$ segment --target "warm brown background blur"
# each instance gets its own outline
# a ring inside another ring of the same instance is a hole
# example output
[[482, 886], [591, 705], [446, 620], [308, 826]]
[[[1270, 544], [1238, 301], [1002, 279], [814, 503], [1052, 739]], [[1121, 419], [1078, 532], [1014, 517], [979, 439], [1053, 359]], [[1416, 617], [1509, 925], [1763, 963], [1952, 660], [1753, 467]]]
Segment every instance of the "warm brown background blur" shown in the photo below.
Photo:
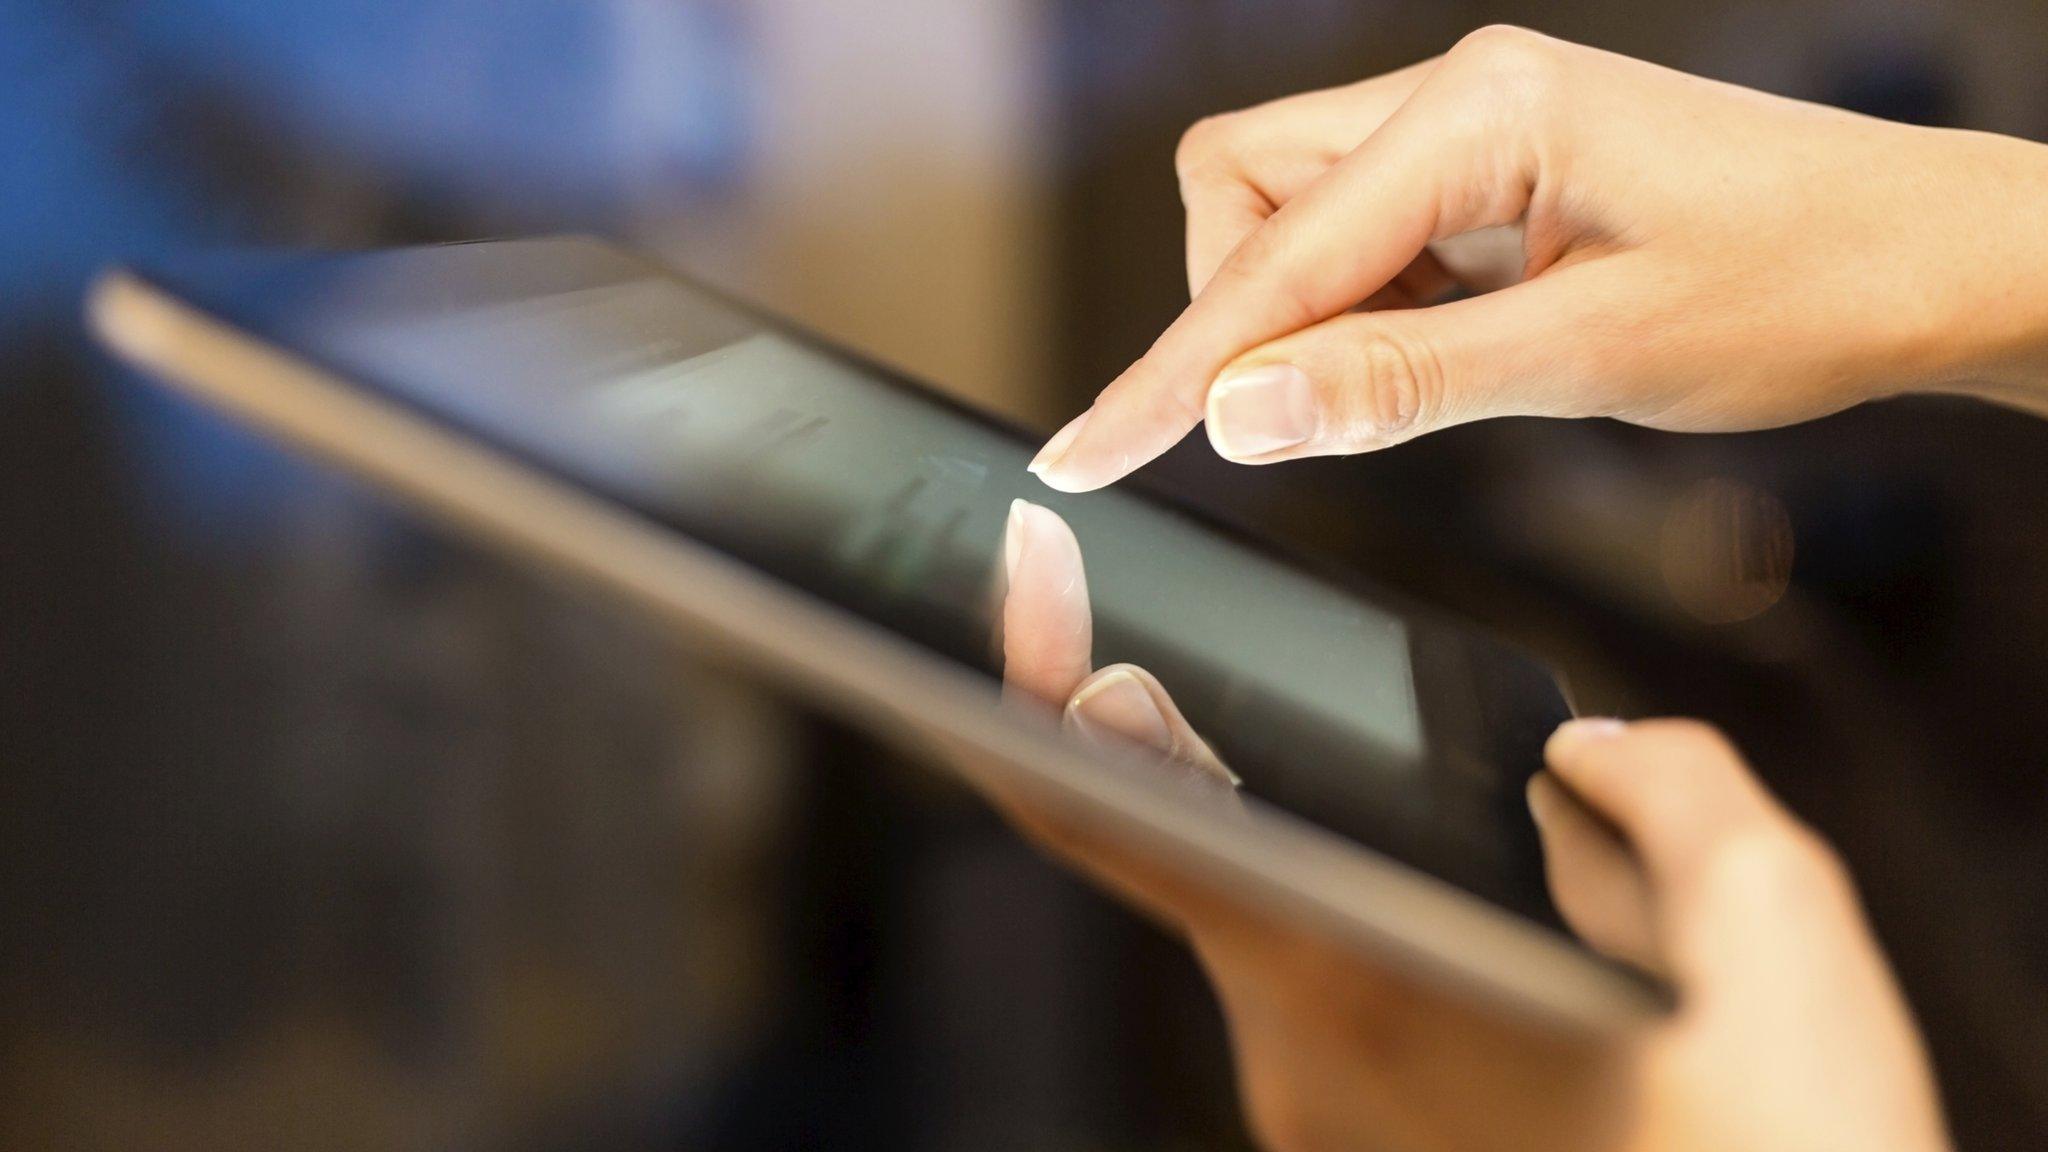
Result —
[[[2048, 9], [2018, 0], [1433, 4], [1399, 0], [616, 0], [563, 9], [528, 2], [0, 4], [0, 471], [0, 660], [0, 1146], [11, 1148], [1234, 1148], [1242, 1145], [1215, 1008], [1179, 949], [1030, 854], [968, 800], [860, 740], [697, 663], [629, 617], [511, 569], [113, 373], [77, 333], [76, 298], [91, 267], [120, 258], [230, 241], [355, 246], [581, 228], [624, 238], [957, 391], [1049, 428], [1139, 352], [1184, 298], [1171, 150], [1196, 116], [1409, 63], [1502, 19], [1692, 70], [1900, 118], [2048, 137]], [[2048, 424], [1959, 402], [1909, 400], [1782, 432], [1704, 439], [1525, 420], [1461, 429], [1374, 458], [1249, 471], [1218, 464], [1197, 440], [1160, 467], [1226, 511], [1507, 632], [1566, 667], [1587, 709], [1701, 714], [1731, 729], [1796, 807], [1844, 846], [1930, 1037], [1965, 1148], [2033, 1148], [2048, 1134], [2048, 561]]]

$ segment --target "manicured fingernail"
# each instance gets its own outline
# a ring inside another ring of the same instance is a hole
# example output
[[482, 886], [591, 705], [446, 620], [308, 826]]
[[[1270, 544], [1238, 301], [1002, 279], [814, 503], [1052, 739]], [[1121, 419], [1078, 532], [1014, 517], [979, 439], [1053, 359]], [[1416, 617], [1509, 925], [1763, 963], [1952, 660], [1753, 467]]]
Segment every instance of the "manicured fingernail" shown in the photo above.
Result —
[[1317, 417], [1313, 384], [1305, 373], [1289, 364], [1266, 364], [1227, 374], [1213, 384], [1208, 395], [1205, 417], [1209, 437], [1218, 455], [1237, 460], [1249, 459], [1308, 441], [1316, 433]]
[[1024, 552], [1027, 532], [1026, 521], [1026, 510], [1030, 505], [1026, 500], [1014, 499], [1009, 507], [1003, 542], [1003, 551], [1006, 579], [1014, 582], [1019, 561]]
[[1074, 418], [1051, 437], [1027, 466], [1027, 471], [1041, 476], [1068, 451], [1092, 412], [1092, 408]]
[[1165, 716], [1147, 687], [1130, 671], [1119, 668], [1111, 670], [1083, 688], [1069, 705], [1068, 712], [1076, 728], [1085, 736], [1099, 743], [1106, 743], [1114, 739], [1136, 742], [1163, 752], [1171, 752], [1173, 743], [1172, 732]]

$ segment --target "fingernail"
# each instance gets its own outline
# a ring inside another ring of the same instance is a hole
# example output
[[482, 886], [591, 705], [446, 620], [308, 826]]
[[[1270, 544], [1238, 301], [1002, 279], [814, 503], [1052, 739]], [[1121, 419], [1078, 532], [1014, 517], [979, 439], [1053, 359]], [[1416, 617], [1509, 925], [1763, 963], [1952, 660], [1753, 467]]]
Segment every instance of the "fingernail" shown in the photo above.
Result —
[[1316, 433], [1317, 417], [1313, 384], [1304, 372], [1288, 364], [1266, 364], [1227, 374], [1211, 385], [1205, 415], [1208, 434], [1216, 451], [1228, 459], [1248, 459], [1305, 442]]
[[1083, 688], [1069, 705], [1068, 712], [1076, 728], [1086, 737], [1098, 743], [1108, 743], [1116, 739], [1136, 742], [1163, 752], [1171, 752], [1173, 743], [1172, 732], [1166, 718], [1147, 687], [1130, 671], [1119, 668], [1108, 672]]
[[1611, 739], [1624, 733], [1628, 729], [1625, 721], [1609, 717], [1590, 717], [1570, 720], [1560, 725], [1550, 739], [1549, 747], [1554, 750], [1560, 747], [1591, 741]]
[[1025, 549], [1026, 527], [1028, 501], [1014, 498], [1009, 507], [1003, 542], [1003, 551], [1006, 579], [1014, 584], [1017, 567]]
[[1027, 466], [1027, 471], [1041, 476], [1068, 451], [1092, 412], [1092, 408], [1072, 419], [1049, 439]]

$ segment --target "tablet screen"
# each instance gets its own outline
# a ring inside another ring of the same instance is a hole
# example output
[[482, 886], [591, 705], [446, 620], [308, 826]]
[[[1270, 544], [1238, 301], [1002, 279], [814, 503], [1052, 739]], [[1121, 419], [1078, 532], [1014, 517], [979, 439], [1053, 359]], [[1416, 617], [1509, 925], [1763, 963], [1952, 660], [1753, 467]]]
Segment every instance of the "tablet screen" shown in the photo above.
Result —
[[1555, 924], [1522, 791], [1549, 730], [1569, 713], [1552, 678], [1537, 665], [1483, 637], [1295, 565], [1125, 487], [1076, 496], [1047, 489], [1025, 470], [1037, 443], [611, 248], [579, 240], [452, 246], [348, 257], [234, 260], [155, 279], [234, 324], [583, 487], [597, 490], [776, 577], [987, 674], [994, 695], [1000, 676], [995, 585], [1010, 502], [1019, 496], [1054, 510], [1072, 527], [1085, 559], [1097, 666], [1126, 660], [1152, 670], [1253, 796], [1543, 922]]

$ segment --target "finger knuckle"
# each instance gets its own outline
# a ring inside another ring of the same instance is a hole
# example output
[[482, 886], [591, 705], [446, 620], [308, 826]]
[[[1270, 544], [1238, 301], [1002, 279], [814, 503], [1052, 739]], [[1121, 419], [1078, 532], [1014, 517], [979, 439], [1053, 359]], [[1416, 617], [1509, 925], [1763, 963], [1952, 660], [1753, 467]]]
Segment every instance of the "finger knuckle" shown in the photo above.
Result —
[[1415, 427], [1428, 425], [1442, 410], [1442, 371], [1438, 360], [1427, 344], [1389, 330], [1368, 333], [1357, 345], [1350, 404], [1338, 406], [1351, 426], [1341, 431], [1355, 439], [1382, 439]]
[[1785, 836], [1786, 870], [1795, 891], [1831, 904], [1839, 904], [1846, 898], [1853, 898], [1854, 885], [1850, 869], [1838, 851], [1826, 838], [1802, 825], [1795, 825]]
[[1706, 862], [1709, 878], [1730, 898], [1754, 906], [1773, 906], [1812, 910], [1835, 906], [1851, 896], [1849, 874], [1839, 855], [1823, 838], [1802, 826], [1774, 823], [1748, 828], [1720, 839], [1709, 850]]
[[1489, 96], [1522, 106], [1541, 105], [1569, 75], [1560, 56], [1560, 42], [1519, 26], [1500, 24], [1483, 27], [1463, 37], [1450, 54], [1478, 80], [1478, 90]]
[[1227, 151], [1226, 140], [1234, 133], [1235, 113], [1222, 113], [1201, 118], [1184, 130], [1177, 146], [1174, 160], [1176, 172], [1185, 183], [1216, 163]]
[[1452, 56], [1495, 64], [1514, 61], [1525, 55], [1542, 50], [1550, 43], [1549, 39], [1525, 27], [1503, 23], [1494, 23], [1477, 28], [1463, 36], [1451, 50]]

